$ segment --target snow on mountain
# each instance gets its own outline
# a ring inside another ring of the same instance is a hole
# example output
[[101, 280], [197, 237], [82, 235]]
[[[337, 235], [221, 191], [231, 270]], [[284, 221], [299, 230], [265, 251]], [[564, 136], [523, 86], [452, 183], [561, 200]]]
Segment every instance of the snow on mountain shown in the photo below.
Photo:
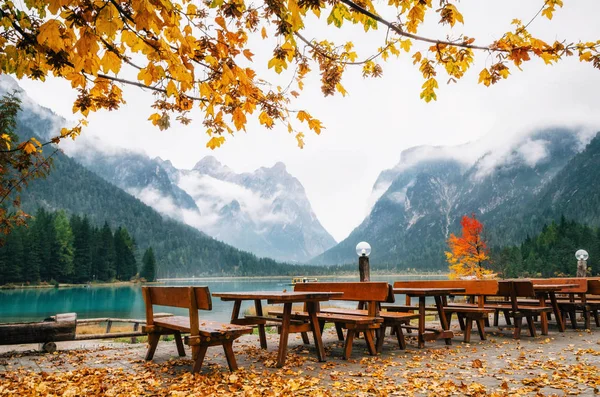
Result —
[[303, 187], [299, 181], [288, 173], [283, 163], [277, 163], [271, 168], [262, 167], [253, 172], [237, 174], [211, 156], [206, 156], [190, 170], [180, 170], [172, 175], [173, 182], [193, 198], [202, 215], [194, 226], [217, 238], [242, 249], [251, 251], [258, 255], [299, 262], [305, 261], [331, 247], [336, 243], [322, 226], [313, 212]]

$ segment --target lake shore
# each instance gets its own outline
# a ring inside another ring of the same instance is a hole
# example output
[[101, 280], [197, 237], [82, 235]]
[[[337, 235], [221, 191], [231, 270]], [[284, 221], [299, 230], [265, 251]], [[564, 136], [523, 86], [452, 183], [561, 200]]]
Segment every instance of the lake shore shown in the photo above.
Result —
[[[277, 280], [291, 280], [292, 276], [272, 275], [274, 276], [231, 276], [199, 277], [175, 278], [161, 278], [157, 279], [157, 282], [175, 282], [198, 281], [238, 280], [258, 280], [262, 279]], [[448, 276], [448, 273], [422, 273], [418, 274], [412, 273], [372, 273], [371, 277], [402, 277], [403, 279], [437, 277], [443, 278]], [[320, 279], [340, 278], [345, 279], [359, 278], [358, 272], [351, 274], [335, 274], [314, 276], [308, 275], [294, 276], [297, 277], [314, 277]]]

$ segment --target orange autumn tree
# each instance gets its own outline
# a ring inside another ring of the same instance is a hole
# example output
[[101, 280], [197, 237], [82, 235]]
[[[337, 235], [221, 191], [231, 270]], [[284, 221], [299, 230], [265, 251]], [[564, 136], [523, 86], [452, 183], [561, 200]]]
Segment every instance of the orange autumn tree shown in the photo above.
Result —
[[492, 271], [484, 268], [483, 264], [489, 260], [489, 250], [483, 236], [483, 224], [477, 220], [474, 214], [470, 217], [465, 215], [461, 220], [462, 232], [462, 236], [457, 236], [452, 233], [447, 241], [450, 251], [445, 253], [449, 266], [451, 279], [464, 278], [464, 277], [482, 279], [486, 276], [492, 275]]

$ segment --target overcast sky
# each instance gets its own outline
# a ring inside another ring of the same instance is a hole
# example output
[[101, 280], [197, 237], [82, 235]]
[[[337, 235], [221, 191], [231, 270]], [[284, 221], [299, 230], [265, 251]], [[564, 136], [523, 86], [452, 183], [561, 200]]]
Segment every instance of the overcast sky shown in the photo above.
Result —
[[[381, 171], [396, 165], [402, 150], [417, 145], [455, 145], [485, 137], [492, 142], [505, 143], [508, 137], [524, 133], [543, 126], [583, 126], [600, 129], [600, 71], [573, 58], [551, 67], [537, 61], [527, 63], [521, 72], [512, 66], [510, 79], [488, 88], [477, 83], [479, 71], [492, 62], [488, 54], [479, 54], [475, 65], [458, 84], [446, 85], [447, 77], [440, 71], [438, 101], [427, 104], [419, 99], [422, 78], [408, 55], [384, 63], [384, 77], [376, 80], [364, 80], [358, 70], [348, 72], [342, 82], [350, 96], [323, 98], [316, 76], [308, 81], [302, 95], [292, 108], [305, 108], [327, 126], [319, 137], [307, 132], [306, 147], [300, 150], [285, 128], [266, 130], [255, 124], [227, 141], [224, 147], [213, 151], [205, 148], [207, 138], [199, 118], [189, 126], [174, 125], [170, 130], [161, 132], [148, 122], [152, 94], [137, 89], [124, 88], [127, 105], [117, 112], [92, 115], [86, 134], [114, 146], [145, 151], [149, 155], [171, 160], [178, 168], [191, 168], [203, 156], [211, 154], [236, 171], [249, 171], [281, 161], [287, 165], [288, 171], [299, 179], [305, 188], [314, 210], [324, 227], [340, 242], [363, 220], [368, 210], [368, 199], [375, 180]], [[527, 22], [539, 9], [543, 0], [488, 1], [464, 0], [457, 4], [464, 16], [466, 24], [455, 29], [454, 34], [462, 32], [484, 45], [511, 29], [510, 22], [515, 17]], [[532, 34], [550, 43], [557, 39], [573, 40], [600, 40], [600, 2], [596, 0], [565, 1], [565, 7], [557, 12], [552, 22], [539, 16], [529, 27]], [[50, 79], [45, 83], [26, 81], [19, 82], [32, 98], [70, 120], [76, 119], [71, 110], [75, 94], [65, 82]], [[304, 33], [308, 38], [353, 40], [359, 49], [381, 46], [383, 32], [367, 36], [359, 29], [344, 29], [341, 33], [312, 20]], [[255, 68], [264, 71], [273, 42], [254, 41]], [[429, 15], [431, 23], [421, 34], [446, 35], [436, 25], [436, 15]]]

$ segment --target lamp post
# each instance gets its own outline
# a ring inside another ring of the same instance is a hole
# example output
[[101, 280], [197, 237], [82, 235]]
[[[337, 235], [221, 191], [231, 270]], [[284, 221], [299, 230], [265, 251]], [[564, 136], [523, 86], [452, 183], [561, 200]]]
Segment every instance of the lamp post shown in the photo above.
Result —
[[581, 249], [577, 251], [576, 250], [575, 256], [578, 260], [577, 264], [577, 268], [576, 277], [586, 277], [587, 275], [587, 260], [589, 256], [588, 252], [582, 249]]
[[359, 268], [360, 280], [361, 282], [366, 281], [370, 281], [370, 271], [369, 256], [371, 252], [371, 247], [368, 243], [363, 241], [357, 244], [356, 248], [356, 252], [359, 257]]

